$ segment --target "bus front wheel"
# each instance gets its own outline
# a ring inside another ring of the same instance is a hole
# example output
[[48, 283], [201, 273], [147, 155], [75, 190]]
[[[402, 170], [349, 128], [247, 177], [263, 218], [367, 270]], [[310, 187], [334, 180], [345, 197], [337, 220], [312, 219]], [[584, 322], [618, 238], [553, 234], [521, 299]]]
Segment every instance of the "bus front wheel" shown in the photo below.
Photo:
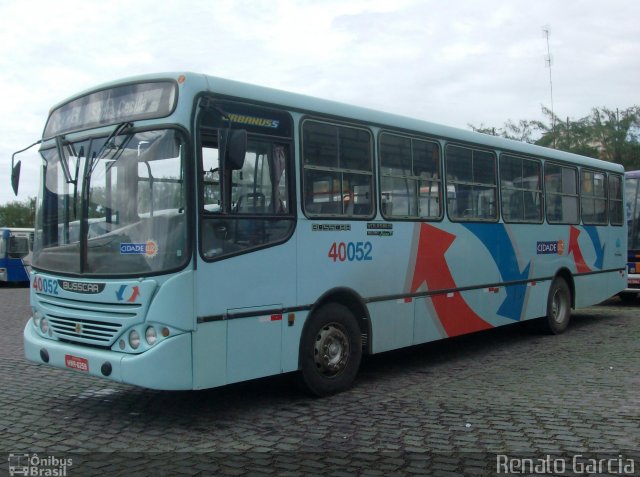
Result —
[[559, 334], [565, 331], [569, 324], [571, 311], [571, 292], [566, 280], [560, 277], [556, 277], [552, 283], [549, 292], [547, 306], [547, 316], [542, 320], [544, 331], [551, 334]]
[[341, 392], [351, 387], [358, 371], [362, 356], [362, 348], [360, 330], [359, 326], [355, 318], [348, 308], [343, 305], [335, 303], [330, 303], [323, 306], [313, 313], [303, 332], [300, 347], [300, 363], [302, 383], [307, 390], [317, 396], [325, 396]]

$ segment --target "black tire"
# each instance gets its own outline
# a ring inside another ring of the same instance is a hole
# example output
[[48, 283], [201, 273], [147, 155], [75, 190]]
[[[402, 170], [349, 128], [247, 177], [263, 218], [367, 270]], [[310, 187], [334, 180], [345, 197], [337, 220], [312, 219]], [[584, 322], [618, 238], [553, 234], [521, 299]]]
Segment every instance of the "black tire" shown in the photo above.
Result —
[[638, 293], [628, 293], [624, 292], [619, 294], [621, 301], [627, 304], [631, 304], [635, 303], [638, 298]]
[[329, 303], [318, 309], [310, 318], [303, 331], [300, 346], [300, 358], [301, 382], [308, 391], [316, 396], [327, 396], [347, 390], [352, 386], [358, 371], [362, 356], [361, 332], [357, 321], [347, 307], [334, 303]]
[[571, 312], [571, 292], [566, 280], [560, 277], [556, 277], [552, 283], [549, 292], [547, 304], [547, 316], [541, 320], [544, 331], [550, 334], [559, 334], [565, 331], [569, 324]]

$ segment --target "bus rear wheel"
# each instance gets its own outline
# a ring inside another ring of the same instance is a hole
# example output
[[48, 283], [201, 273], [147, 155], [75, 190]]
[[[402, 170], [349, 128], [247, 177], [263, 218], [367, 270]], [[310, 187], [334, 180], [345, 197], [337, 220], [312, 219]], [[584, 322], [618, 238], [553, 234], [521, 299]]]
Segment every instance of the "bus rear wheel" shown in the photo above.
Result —
[[351, 387], [359, 369], [362, 356], [362, 349], [360, 329], [356, 319], [346, 306], [334, 303], [330, 303], [323, 306], [313, 313], [303, 332], [300, 347], [300, 363], [302, 384], [311, 394], [318, 396], [325, 396], [341, 392]]
[[571, 311], [571, 292], [566, 280], [560, 277], [556, 277], [552, 283], [549, 292], [547, 306], [547, 316], [542, 321], [544, 331], [550, 334], [559, 334], [565, 331], [569, 324]]

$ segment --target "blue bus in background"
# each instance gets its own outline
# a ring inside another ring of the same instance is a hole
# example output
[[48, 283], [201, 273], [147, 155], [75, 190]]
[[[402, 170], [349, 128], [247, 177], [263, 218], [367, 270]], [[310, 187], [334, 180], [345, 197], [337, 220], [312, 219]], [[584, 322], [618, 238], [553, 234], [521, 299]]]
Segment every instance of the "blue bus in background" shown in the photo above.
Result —
[[34, 233], [34, 229], [26, 228], [0, 228], [0, 284], [7, 283], [13, 283], [28, 282], [31, 263], [31, 254], [33, 247]]
[[630, 171], [625, 173], [625, 197], [628, 228], [628, 283], [627, 287], [620, 295], [623, 300], [628, 301], [635, 300], [640, 292], [640, 170], [635, 171]]

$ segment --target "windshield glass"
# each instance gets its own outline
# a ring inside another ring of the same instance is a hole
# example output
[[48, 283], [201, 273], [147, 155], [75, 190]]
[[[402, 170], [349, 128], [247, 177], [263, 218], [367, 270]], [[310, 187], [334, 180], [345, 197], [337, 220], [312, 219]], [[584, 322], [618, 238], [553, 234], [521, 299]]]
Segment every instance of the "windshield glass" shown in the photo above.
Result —
[[[33, 264], [36, 268], [63, 273], [98, 275], [112, 275], [157, 273], [180, 267], [188, 257], [185, 214], [184, 143], [175, 130], [157, 130], [134, 133], [123, 133], [111, 138], [95, 138], [41, 151], [44, 160], [43, 185], [38, 202], [36, 218], [36, 238]], [[66, 163], [70, 178], [64, 172]]]
[[9, 258], [20, 259], [28, 255], [29, 251], [29, 241], [27, 237], [17, 237], [13, 236], [15, 237], [10, 237], [9, 241], [8, 254]]

